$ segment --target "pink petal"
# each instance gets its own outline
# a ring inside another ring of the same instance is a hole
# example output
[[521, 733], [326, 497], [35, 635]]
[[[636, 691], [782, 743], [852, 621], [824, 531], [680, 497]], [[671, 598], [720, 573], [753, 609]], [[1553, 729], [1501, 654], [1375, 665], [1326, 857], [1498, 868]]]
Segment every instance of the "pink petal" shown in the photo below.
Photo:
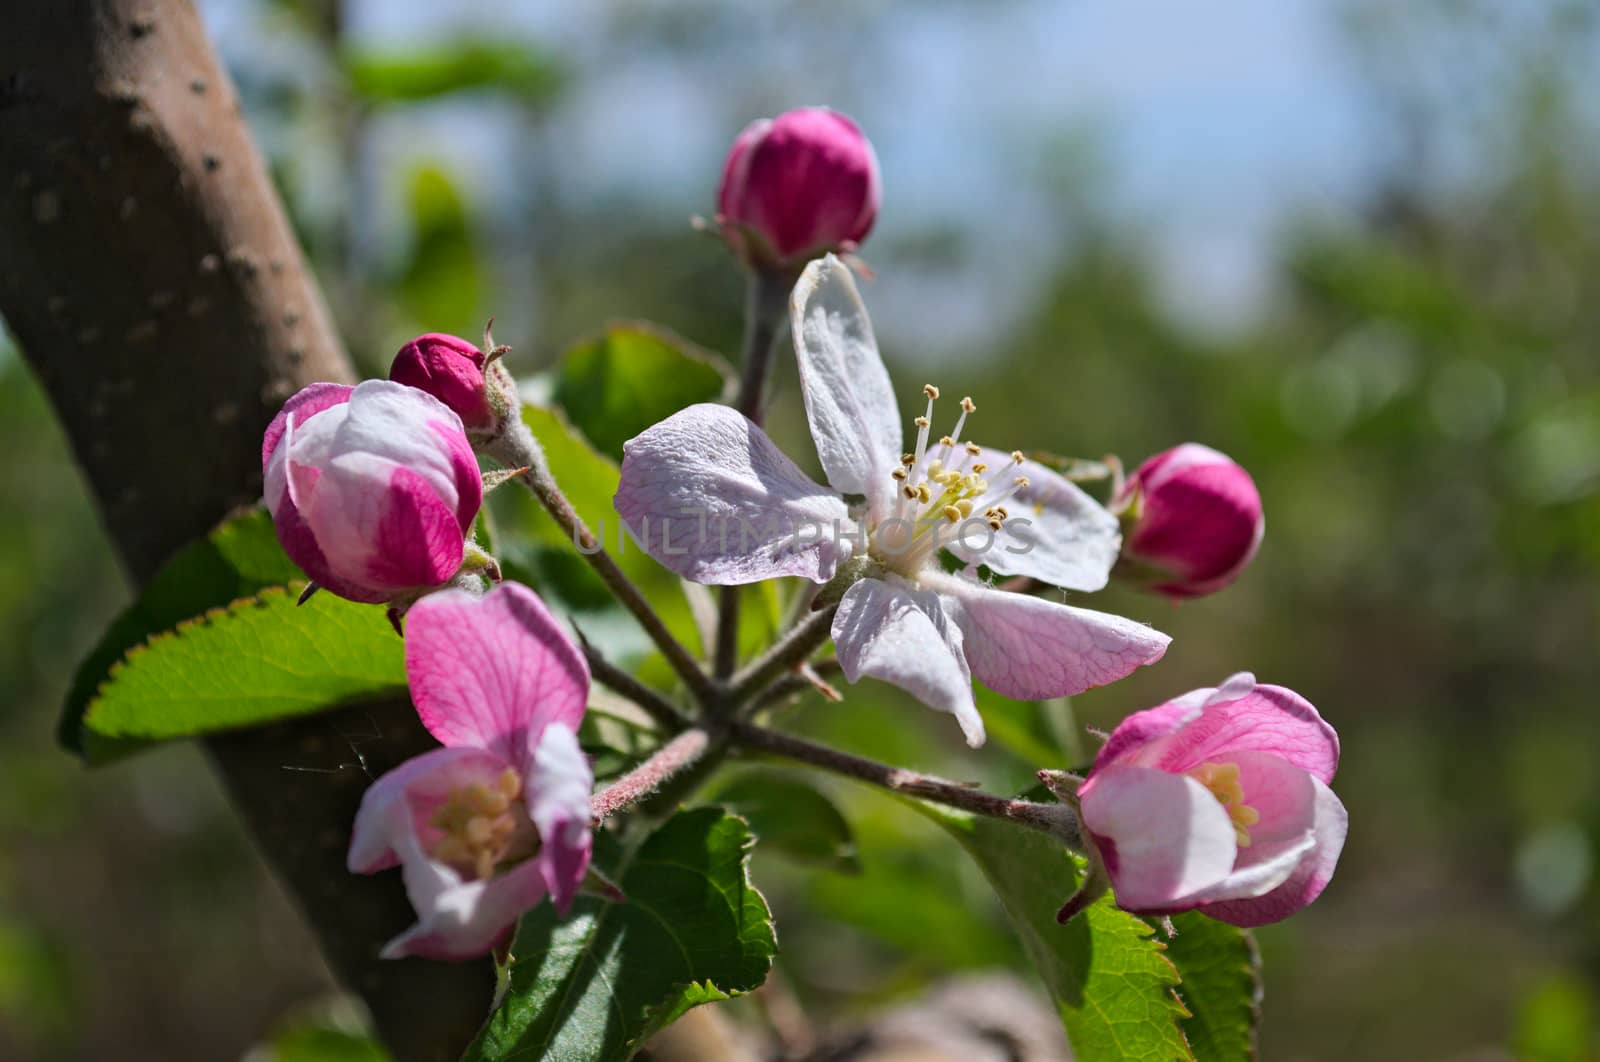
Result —
[[286, 430], [288, 415], [293, 414], [297, 423], [303, 425], [318, 413], [332, 406], [347, 402], [354, 388], [349, 385], [330, 383], [313, 383], [292, 396], [271, 422], [263, 436], [262, 459], [264, 476], [271, 458]]
[[418, 923], [386, 944], [380, 955], [387, 960], [412, 956], [441, 960], [463, 960], [485, 955], [509, 937], [519, 916], [537, 905], [547, 893], [537, 864], [529, 860], [491, 879], [465, 882], [452, 868], [423, 857], [419, 848], [403, 853], [402, 866], [407, 895], [418, 915]]
[[790, 319], [808, 421], [828, 482], [840, 492], [867, 496], [873, 514], [885, 514], [895, 495], [896, 483], [891, 476], [901, 453], [902, 427], [891, 381], [881, 358], [867, 313], [848, 268], [832, 254], [808, 264], [792, 294]]
[[1233, 869], [1237, 850], [1234, 827], [1226, 811], [1209, 790], [1190, 777], [1147, 768], [1117, 766], [1092, 778], [1080, 791], [1082, 816], [1110, 875], [1117, 905], [1132, 912], [1167, 913], [1181, 906], [1187, 897], [1225, 879]]
[[318, 545], [314, 535], [292, 500], [286, 496], [272, 513], [278, 539], [291, 560], [305, 572], [309, 578], [337, 596], [361, 603], [378, 603], [388, 600], [392, 596], [386, 589], [375, 589], [349, 582], [331, 568]]
[[923, 584], [950, 597], [965, 640], [965, 656], [974, 676], [998, 693], [1021, 700], [1035, 700], [1071, 695], [1118, 680], [1138, 667], [1156, 662], [1164, 653], [1171, 638], [1140, 623], [1105, 613], [1072, 607], [1036, 597], [991, 589], [959, 575], [925, 575]]
[[1271, 754], [1244, 752], [1228, 758], [1227, 762], [1238, 766], [1245, 804], [1259, 812], [1260, 820], [1248, 828], [1251, 844], [1240, 848], [1233, 870], [1225, 880], [1186, 898], [1185, 906], [1216, 901], [1258, 897], [1284, 884], [1316, 842], [1313, 833], [1317, 783], [1308, 773]]
[[534, 765], [527, 777], [526, 798], [530, 815], [540, 835], [541, 845], [536, 858], [557, 910], [565, 915], [586, 875], [592, 848], [590, 814], [593, 785], [593, 773], [573, 731], [557, 722], [547, 728], [534, 754]]
[[848, 537], [839, 530], [853, 527], [842, 498], [811, 480], [751, 421], [728, 407], [703, 403], [680, 411], [625, 444], [620, 484], [614, 501], [618, 513], [655, 559], [691, 581], [724, 585], [749, 583], [782, 576], [800, 576], [820, 583], [832, 577], [838, 562], [848, 555]]
[[478, 748], [436, 749], [410, 759], [382, 775], [365, 791], [355, 820], [347, 862], [351, 873], [372, 874], [397, 864], [409, 838], [421, 838], [427, 831], [428, 810], [447, 797], [451, 790], [476, 783], [495, 784], [509, 765], [504, 759]]
[[[1307, 772], [1324, 783], [1331, 782], [1338, 766], [1339, 744], [1337, 734], [1305, 699], [1284, 687], [1261, 685], [1232, 699], [1214, 697], [1196, 715], [1167, 736], [1122, 759], [1171, 771], [1185, 771], [1202, 762], [1235, 758], [1238, 753], [1253, 751], [1270, 753]], [[1114, 744], [1108, 742], [1103, 757]]]
[[[991, 541], [985, 536], [961, 536], [948, 548], [968, 564], [983, 564], [999, 575], [1031, 577], [1056, 587], [1091, 592], [1105, 587], [1121, 546], [1120, 524], [1110, 512], [1072, 482], [1033, 460], [1016, 466], [1010, 454], [985, 448], [975, 460], [989, 464], [992, 496], [1010, 487], [1017, 476], [1026, 477], [1030, 484], [1003, 502], [1010, 515]], [[991, 504], [980, 498], [973, 507], [981, 513]]]
[[970, 675], [962, 651], [962, 631], [948, 616], [937, 593], [913, 589], [891, 576], [892, 580], [863, 579], [845, 593], [832, 624], [832, 635], [843, 672], [851, 684], [868, 674], [904, 689], [932, 708], [955, 715], [970, 746], [979, 747], [985, 740], [984, 728], [973, 698]]
[[1205, 904], [1200, 909], [1209, 916], [1244, 928], [1281, 920], [1308, 905], [1318, 897], [1332, 877], [1347, 834], [1348, 821], [1347, 812], [1338, 797], [1319, 780], [1314, 779], [1315, 805], [1312, 847], [1302, 855], [1295, 869], [1286, 881], [1273, 890], [1255, 898]]
[[533, 765], [534, 751], [547, 726], [558, 723], [575, 730], [585, 710], [590, 676], [585, 659], [538, 597], [522, 584], [503, 582], [481, 598], [464, 591], [444, 591], [426, 596], [407, 613], [405, 656], [411, 693], [424, 726], [445, 746], [474, 746], [494, 751], [526, 776]]

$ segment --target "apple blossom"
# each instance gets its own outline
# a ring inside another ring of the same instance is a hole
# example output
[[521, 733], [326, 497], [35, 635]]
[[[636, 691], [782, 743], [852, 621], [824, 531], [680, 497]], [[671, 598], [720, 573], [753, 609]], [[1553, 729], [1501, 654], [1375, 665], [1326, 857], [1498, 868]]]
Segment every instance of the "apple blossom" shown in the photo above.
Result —
[[374, 603], [401, 599], [447, 582], [462, 567], [468, 537], [482, 501], [482, 482], [475, 457], [457, 415], [433, 397], [417, 389], [387, 381], [369, 381], [354, 387], [328, 383], [311, 385], [290, 398], [268, 428], [263, 439], [265, 499], [284, 550], [316, 584], [353, 601]]
[[1346, 808], [1328, 786], [1337, 768], [1340, 747], [1336, 733], [1307, 701], [1286, 688], [1256, 684], [1253, 676], [1242, 672], [1215, 688], [1200, 689], [1125, 719], [1111, 734], [1077, 794], [1085, 831], [1106, 871], [1119, 907], [1140, 914], [1169, 914], [1192, 909], [1242, 927], [1279, 921], [1315, 900], [1331, 878], [1347, 832]]
[[506, 415], [514, 395], [514, 385], [496, 357], [465, 339], [443, 333], [428, 333], [411, 340], [401, 347], [392, 363], [389, 376], [391, 380], [425, 391], [441, 401], [458, 415], [469, 436], [480, 437], [495, 433]]
[[879, 168], [872, 146], [851, 119], [826, 107], [792, 109], [773, 119], [760, 119], [747, 126], [736, 139], [726, 160], [718, 195], [718, 213], [731, 247], [753, 265], [796, 266], [828, 250], [851, 249], [867, 236], [876, 218], [880, 196]]
[[[844, 592], [830, 630], [844, 674], [853, 683], [866, 674], [900, 686], [934, 708], [954, 715], [974, 747], [985, 740], [972, 689], [973, 676], [1003, 695], [1030, 700], [1068, 695], [1115, 680], [1163, 655], [1169, 638], [1136, 622], [986, 585], [969, 573], [980, 563], [999, 576], [1027, 576], [1061, 588], [1089, 591], [1104, 587], [1120, 546], [1117, 520], [1075, 485], [1017, 452], [997, 452], [966, 441], [963, 432], [975, 403], [965, 398], [950, 434], [931, 439], [937, 387], [926, 387], [927, 414], [916, 418], [916, 447], [903, 454], [898, 408], [863, 305], [847, 267], [832, 255], [808, 265], [792, 295], [791, 318], [808, 421], [831, 489], [813, 483], [755, 424], [731, 408], [708, 404], [690, 406], [627, 442], [615, 508], [656, 559], [691, 581], [727, 585], [795, 575], [823, 584], [842, 571], [854, 581]], [[939, 561], [942, 550], [967, 563], [968, 572], [946, 572]]]
[[1124, 546], [1124, 557], [1150, 573], [1149, 588], [1175, 598], [1202, 596], [1220, 590], [1235, 579], [1255, 555], [1265, 531], [1261, 499], [1250, 474], [1225, 455], [1196, 443], [1187, 443], [1149, 458], [1128, 478], [1112, 505], [1128, 514], [1132, 521]]
[[381, 776], [365, 793], [355, 821], [348, 859], [350, 871], [370, 874], [399, 864], [418, 923], [386, 944], [382, 956], [463, 959], [487, 953], [509, 935], [516, 918], [548, 897], [565, 914], [586, 874], [591, 853], [590, 808], [593, 773], [575, 738], [588, 697], [589, 671], [584, 658], [531, 589], [503, 582], [481, 598], [457, 589], [429, 595], [412, 608], [407, 619], [406, 666], [412, 697], [424, 725], [445, 747], [420, 755]]

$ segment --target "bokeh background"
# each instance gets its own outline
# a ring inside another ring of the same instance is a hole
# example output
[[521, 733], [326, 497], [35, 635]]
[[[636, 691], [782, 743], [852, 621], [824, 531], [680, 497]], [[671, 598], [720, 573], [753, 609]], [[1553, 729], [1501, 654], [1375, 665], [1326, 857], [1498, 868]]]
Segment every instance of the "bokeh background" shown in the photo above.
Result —
[[[1163, 664], [1075, 702], [1079, 722], [1097, 726], [1243, 667], [1305, 693], [1341, 731], [1352, 832], [1337, 878], [1313, 909], [1259, 933], [1266, 971], [1264, 1059], [1594, 1059], [1600, 943], [1597, 611], [1600, 573], [1600, 6], [1580, 0], [1345, 0], [1188, 5], [1092, 0], [495, 3], [488, 0], [207, 0], [201, 4], [353, 353], [374, 374], [406, 336], [429, 329], [474, 335], [491, 312], [519, 373], [534, 373], [610, 319], [648, 318], [710, 348], [733, 352], [742, 293], [737, 269], [688, 217], [710, 212], [725, 145], [750, 118], [823, 102], [857, 117], [882, 158], [885, 207], [864, 256], [879, 276], [865, 291], [893, 369], [913, 393], [924, 377], [979, 400], [975, 431], [992, 443], [1133, 460], [1190, 438], [1224, 449], [1256, 474], [1268, 513], [1261, 558], [1232, 591], [1180, 607], [1114, 590], [1094, 604], [1151, 621], [1176, 638]], [[52, 743], [53, 720], [73, 666], [130, 593], [36, 384], [0, 341], [0, 1058], [233, 1058], [330, 1008], [328, 976], [286, 899], [259, 863], [195, 748], [172, 746], [91, 775]], [[758, 855], [757, 875], [778, 913], [784, 977], [815, 1023], [846, 1022], [959, 971], [1025, 964], [981, 881], [946, 840], [881, 797], [840, 787], [865, 873], [799, 872]], [[1035, 763], [1002, 747], [973, 758], [944, 719], [862, 686], [841, 706], [802, 706], [792, 723], [857, 749], [997, 786], [1024, 786]], [[777, 427], [809, 454], [793, 408]]]

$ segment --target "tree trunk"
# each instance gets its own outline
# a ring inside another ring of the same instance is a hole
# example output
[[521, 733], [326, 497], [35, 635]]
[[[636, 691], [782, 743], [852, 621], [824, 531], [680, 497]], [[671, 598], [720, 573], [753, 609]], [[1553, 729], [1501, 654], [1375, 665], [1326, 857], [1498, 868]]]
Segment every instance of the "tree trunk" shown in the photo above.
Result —
[[[174, 551], [261, 493], [259, 448], [262, 431], [283, 400], [306, 383], [353, 376], [330, 319], [192, 4], [178, 0], [21, 0], [0, 39], [0, 310], [51, 398], [133, 582], [143, 584]], [[370, 1006], [380, 1035], [401, 1059], [455, 1058], [487, 1012], [493, 980], [488, 966], [376, 960], [380, 944], [411, 921], [398, 874], [357, 877], [343, 867], [350, 823], [366, 779], [359, 771], [289, 772], [282, 766], [312, 761], [337, 732], [381, 731], [382, 741], [360, 746], [375, 773], [429, 744], [408, 703], [400, 702], [318, 719], [227, 735], [207, 742], [211, 759], [264, 854], [297, 899], [335, 972]]]

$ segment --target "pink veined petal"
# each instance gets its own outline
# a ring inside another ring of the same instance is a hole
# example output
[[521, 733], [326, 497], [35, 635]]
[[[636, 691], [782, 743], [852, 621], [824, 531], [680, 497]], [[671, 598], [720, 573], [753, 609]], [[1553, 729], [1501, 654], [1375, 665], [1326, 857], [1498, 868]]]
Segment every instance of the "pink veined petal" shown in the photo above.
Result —
[[364, 452], [350, 452], [334, 457], [318, 476], [311, 504], [302, 511], [331, 567], [374, 588], [388, 591], [389, 598], [410, 589], [436, 586], [450, 579], [460, 567], [464, 554], [464, 536], [457, 523], [453, 489], [447, 499], [436, 493], [435, 485], [413, 469]]
[[833, 254], [808, 264], [792, 293], [790, 317], [808, 423], [829, 483], [839, 492], [866, 496], [874, 519], [888, 517], [897, 486], [891, 476], [901, 453], [902, 427], [890, 378], [880, 356], [867, 313], [848, 268]]
[[526, 800], [530, 815], [540, 835], [541, 845], [535, 858], [558, 912], [566, 914], [586, 874], [592, 850], [590, 819], [593, 776], [588, 759], [581, 750], [575, 733], [562, 723], [550, 724], [534, 753], [534, 765], [526, 780]]
[[262, 459], [264, 476], [274, 453], [286, 430], [288, 416], [293, 413], [297, 424], [303, 426], [315, 415], [333, 406], [345, 403], [354, 389], [351, 385], [331, 383], [314, 383], [302, 389], [288, 400], [269, 425], [263, 436]]
[[384, 590], [359, 586], [340, 577], [329, 565], [317, 543], [315, 536], [291, 499], [285, 496], [273, 512], [274, 525], [279, 540], [290, 559], [304, 571], [309, 578], [336, 595], [356, 602], [377, 603], [388, 600], [392, 595]]
[[1268, 753], [1242, 752], [1221, 761], [1238, 766], [1245, 804], [1259, 813], [1259, 821], [1248, 828], [1251, 844], [1240, 847], [1233, 870], [1226, 879], [1185, 899], [1185, 905], [1262, 896], [1285, 882], [1315, 843], [1313, 832], [1316, 798], [1315, 780], [1306, 772]]
[[1205, 904], [1199, 909], [1209, 916], [1242, 927], [1251, 927], [1281, 920], [1310, 904], [1320, 895], [1332, 877], [1347, 834], [1348, 820], [1346, 809], [1336, 795], [1320, 780], [1312, 779], [1316, 794], [1313, 833], [1314, 845], [1304, 854], [1288, 879], [1271, 891], [1257, 897]]
[[[330, 450], [337, 455], [359, 454], [413, 471], [429, 484], [432, 491], [454, 513], [471, 498], [461, 495], [464, 463], [477, 467], [459, 417], [442, 402], [421, 390], [388, 380], [368, 380], [357, 386], [350, 396], [349, 414], [341, 423]], [[481, 497], [481, 478], [475, 488], [467, 487]], [[462, 531], [471, 525], [470, 515]]]
[[1198, 718], [1208, 704], [1234, 700], [1249, 694], [1256, 686], [1252, 673], [1243, 672], [1230, 676], [1220, 687], [1196, 689], [1158, 706], [1129, 715], [1117, 726], [1096, 756], [1094, 770], [1101, 770], [1115, 762], [1130, 762], [1147, 746], [1175, 732], [1182, 726]]
[[493, 878], [467, 882], [449, 867], [427, 858], [414, 846], [402, 855], [403, 876], [409, 899], [418, 915], [418, 923], [387, 943], [380, 954], [385, 960], [413, 956], [439, 960], [466, 960], [486, 954], [509, 937], [519, 916], [540, 903], [547, 891], [538, 867], [530, 859]]
[[1226, 878], [1233, 868], [1237, 851], [1234, 827], [1227, 813], [1211, 792], [1192, 778], [1151, 769], [1118, 766], [1094, 778], [1080, 789], [1083, 823], [1093, 837], [1110, 876], [1118, 907], [1135, 912], [1169, 912], [1185, 898]]
[[347, 862], [351, 873], [371, 874], [398, 864], [407, 838], [419, 838], [429, 827], [418, 819], [418, 812], [445, 799], [452, 789], [476, 783], [494, 784], [508, 766], [505, 760], [489, 752], [475, 748], [436, 749], [412, 758], [382, 775], [365, 791], [355, 819]]
[[747, 417], [723, 405], [699, 404], [680, 411], [626, 443], [615, 507], [628, 528], [655, 559], [676, 573], [696, 582], [730, 586], [793, 575], [824, 583], [848, 554], [848, 531], [854, 529], [846, 505], [836, 493], [812, 481]]
[[1326, 783], [1331, 782], [1338, 767], [1339, 737], [1308, 701], [1286, 688], [1260, 684], [1247, 694], [1232, 700], [1212, 700], [1197, 716], [1167, 737], [1146, 746], [1129, 761], [1173, 771], [1185, 771], [1199, 763], [1249, 751], [1272, 753]]
[[[1073, 482], [1033, 460], [1016, 466], [1010, 454], [985, 447], [974, 460], [988, 464], [990, 471], [991, 496], [1010, 489], [1017, 477], [1026, 477], [1030, 484], [1002, 502], [1010, 515], [995, 536], [960, 536], [947, 548], [968, 564], [982, 564], [999, 574], [1025, 576], [1065, 589], [1092, 592], [1104, 588], [1119, 554], [1121, 539], [1119, 520]], [[973, 505], [978, 513], [984, 512], [990, 503], [980, 498]]]
[[428, 428], [433, 431], [443, 445], [449, 463], [457, 500], [455, 514], [460, 533], [465, 536], [470, 533], [482, 504], [482, 475], [473, 450], [465, 435], [453, 425], [435, 420], [428, 422]]
[[412, 697], [424, 726], [445, 746], [470, 746], [488, 749], [505, 759], [526, 776], [533, 766], [534, 751], [549, 724], [560, 724], [575, 730], [585, 710], [590, 678], [586, 660], [536, 594], [521, 584], [505, 581], [480, 598], [465, 591], [451, 590], [428, 595], [411, 608], [406, 621], [406, 666]]
[[932, 708], [955, 715], [970, 746], [980, 747], [986, 739], [983, 724], [975, 705], [959, 627], [948, 616], [938, 594], [912, 588], [898, 580], [864, 579], [853, 585], [843, 597], [830, 629], [846, 680], [854, 683], [866, 674], [902, 688]]
[[1118, 680], [1142, 665], [1152, 664], [1162, 657], [1171, 638], [1140, 623], [1106, 613], [1072, 607], [1028, 595], [996, 590], [961, 576], [940, 573], [923, 576], [923, 585], [948, 596], [964, 637], [966, 660], [976, 678], [998, 693], [1025, 701], [1068, 696]]

